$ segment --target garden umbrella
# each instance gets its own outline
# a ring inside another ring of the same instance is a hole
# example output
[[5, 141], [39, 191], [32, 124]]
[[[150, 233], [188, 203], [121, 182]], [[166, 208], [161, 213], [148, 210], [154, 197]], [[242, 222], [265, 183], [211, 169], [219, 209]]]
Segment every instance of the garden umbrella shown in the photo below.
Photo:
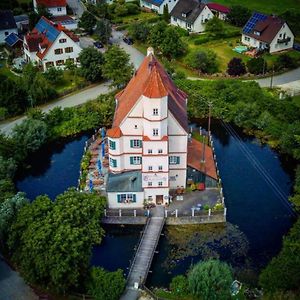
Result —
[[103, 141], [101, 146], [102, 148], [102, 157], [106, 156], [105, 155], [105, 144]]
[[101, 133], [101, 135], [103, 139], [105, 138], [106, 134], [105, 130], [102, 126]]
[[89, 183], [89, 189], [91, 193], [93, 189], [93, 182], [90, 178]]

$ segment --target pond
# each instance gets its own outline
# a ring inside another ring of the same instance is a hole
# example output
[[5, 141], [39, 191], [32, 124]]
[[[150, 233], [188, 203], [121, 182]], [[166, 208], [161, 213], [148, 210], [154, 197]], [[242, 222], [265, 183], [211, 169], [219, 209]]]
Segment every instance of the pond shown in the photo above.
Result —
[[[228, 209], [228, 224], [219, 226], [209, 225], [181, 227], [166, 227], [158, 247], [159, 255], [155, 254], [151, 272], [146, 283], [150, 286], [167, 286], [173, 276], [187, 271], [191, 264], [208, 257], [217, 257], [230, 263], [234, 268], [239, 277], [249, 282], [255, 282], [258, 272], [279, 250], [281, 246], [282, 236], [287, 233], [293, 221], [292, 214], [286, 201], [291, 190], [293, 163], [282, 157], [265, 145], [261, 145], [257, 139], [247, 136], [236, 128], [233, 132], [231, 127], [226, 129], [220, 122], [216, 121], [211, 124], [216, 155], [224, 189], [225, 202]], [[70, 186], [76, 186], [79, 172], [79, 166], [85, 141], [90, 135], [84, 135], [74, 139], [54, 143], [42, 149], [29, 161], [32, 167], [21, 174], [17, 182], [18, 189], [26, 192], [29, 198], [33, 199], [40, 194], [48, 194], [52, 199]], [[133, 253], [133, 249], [139, 238], [141, 227], [105, 227], [107, 233], [102, 245], [94, 248], [91, 264], [102, 266], [111, 271], [121, 267], [125, 272]]]

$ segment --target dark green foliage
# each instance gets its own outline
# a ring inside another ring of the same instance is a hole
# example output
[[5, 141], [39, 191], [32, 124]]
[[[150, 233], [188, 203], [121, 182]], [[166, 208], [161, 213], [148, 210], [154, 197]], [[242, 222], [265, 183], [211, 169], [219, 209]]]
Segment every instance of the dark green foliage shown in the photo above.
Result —
[[114, 272], [110, 272], [106, 271], [102, 268], [98, 267], [93, 267], [90, 273], [90, 277], [87, 284], [87, 289], [89, 294], [93, 296], [97, 300], [108, 300], [106, 299], [114, 300], [118, 300], [124, 290], [126, 281], [123, 274], [123, 271], [120, 269]]
[[230, 267], [226, 263], [211, 259], [207, 261], [201, 262], [195, 265], [189, 273], [188, 276], [189, 289], [192, 294], [204, 300], [214, 300], [231, 299], [230, 286], [233, 280], [232, 271]]
[[110, 38], [112, 31], [111, 23], [106, 19], [101, 19], [97, 21], [97, 24], [95, 32], [99, 37], [99, 40], [105, 44], [107, 44]]
[[178, 275], [173, 278], [170, 284], [170, 289], [172, 293], [173, 294], [179, 296], [184, 296], [188, 294], [189, 292], [188, 281], [186, 277], [182, 275]]
[[10, 179], [1, 179], [0, 182], [0, 203], [1, 203], [7, 199], [13, 196], [15, 192], [15, 187], [13, 181]]
[[211, 74], [217, 72], [218, 68], [217, 61], [217, 57], [214, 51], [210, 50], [206, 50], [208, 51], [197, 51], [189, 53], [187, 57], [186, 58], [186, 64], [192, 68], [198, 70], [199, 72]]
[[154, 49], [159, 50], [164, 41], [165, 37], [165, 31], [167, 27], [167, 23], [163, 21], [159, 21], [161, 22], [158, 22], [151, 27], [150, 33], [148, 39], [148, 44], [152, 46]]
[[28, 14], [29, 20], [29, 29], [32, 30], [38, 22], [42, 16], [43, 16], [49, 19], [52, 16], [46, 8], [42, 6], [39, 6], [38, 9], [38, 13], [34, 12], [36, 11], [32, 11]]
[[243, 63], [242, 59], [234, 57], [229, 61], [227, 69], [227, 73], [232, 76], [238, 76], [242, 75], [246, 73], [246, 70], [244, 62]]
[[300, 275], [300, 255], [299, 257], [300, 249], [300, 219], [293, 225], [293, 226], [289, 233], [283, 240], [283, 245], [282, 249], [278, 255], [272, 259], [268, 266], [264, 269], [260, 275], [260, 284], [266, 292], [274, 292], [280, 290], [284, 291], [291, 290], [295, 290], [299, 289]]
[[296, 67], [297, 65], [293, 58], [291, 57], [287, 54], [281, 54], [283, 55], [279, 55], [276, 60], [274, 65], [274, 69], [278, 71], [280, 70], [292, 68]]
[[233, 5], [235, 6], [232, 6], [230, 11], [228, 15], [227, 16], [228, 21], [232, 24], [239, 27], [243, 27], [251, 16], [251, 11], [246, 7], [238, 5]]
[[133, 67], [129, 59], [129, 55], [122, 49], [118, 46], [112, 45], [104, 55], [104, 63], [102, 68], [103, 76], [107, 79], [112, 80], [112, 86], [118, 87], [127, 84], [131, 77], [133, 72]]
[[140, 8], [139, 5], [138, 5], [135, 3], [127, 2], [129, 3], [125, 3], [125, 5], [127, 9], [128, 15], [134, 15], [139, 13], [140, 12]]
[[129, 28], [129, 33], [131, 37], [135, 40], [139, 41], [144, 42], [147, 40], [149, 34], [150, 28], [150, 26], [146, 23], [133, 23]]
[[14, 159], [10, 157], [9, 159], [2, 157], [4, 156], [0, 156], [0, 180], [5, 179], [13, 178], [15, 174], [17, 167], [17, 165]]
[[22, 275], [28, 281], [53, 290], [59, 292], [65, 292], [78, 286], [83, 278], [87, 275], [90, 261], [90, 257], [92, 246], [101, 242], [104, 232], [100, 226], [100, 222], [106, 202], [106, 199], [97, 195], [77, 192], [73, 188], [58, 196], [53, 203], [47, 196], [40, 196], [30, 204], [25, 205], [19, 212], [15, 221], [10, 230], [8, 243], [12, 256], [13, 261], [18, 265]]
[[215, 38], [217, 38], [223, 36], [224, 32], [224, 27], [223, 22], [217, 17], [215, 16], [207, 22], [205, 26], [205, 31], [211, 36]]
[[300, 14], [295, 8], [293, 9], [289, 9], [285, 12], [278, 17], [280, 17], [287, 22], [293, 33], [297, 36], [299, 36], [300, 32], [300, 21], [299, 23], [300, 18]]
[[49, 67], [45, 73], [43, 73], [43, 74], [48, 81], [53, 84], [57, 84], [58, 83], [62, 80], [63, 76], [63, 71], [54, 67]]
[[163, 16], [162, 16], [164, 21], [168, 23], [170, 20], [170, 15], [168, 10], [168, 6], [166, 3], [163, 8]]
[[170, 26], [169, 25], [165, 31], [163, 42], [160, 46], [161, 51], [163, 55], [169, 59], [177, 57], [183, 54], [185, 50], [185, 47], [179, 35], [174, 27]]
[[97, 49], [90, 47], [87, 48], [82, 50], [79, 55], [79, 59], [81, 64], [81, 74], [89, 81], [94, 82], [98, 81], [102, 79], [102, 71], [103, 57], [102, 53], [97, 50]]
[[82, 28], [86, 31], [90, 33], [94, 32], [93, 31], [93, 29], [96, 24], [96, 18], [88, 11], [84, 11], [82, 15], [78, 24], [78, 26]]
[[256, 74], [256, 75], [263, 74], [267, 71], [267, 64], [263, 57], [259, 57], [257, 58], [253, 58], [248, 61], [247, 62], [247, 68], [249, 73]]

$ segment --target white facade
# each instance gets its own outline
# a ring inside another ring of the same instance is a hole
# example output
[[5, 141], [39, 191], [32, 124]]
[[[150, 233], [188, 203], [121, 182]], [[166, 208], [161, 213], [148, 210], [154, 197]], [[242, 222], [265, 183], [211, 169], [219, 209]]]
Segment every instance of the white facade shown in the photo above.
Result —
[[115, 200], [117, 199], [123, 195], [127, 195], [125, 196], [131, 195], [135, 195], [135, 202], [130, 203], [130, 208], [138, 208], [143, 207], [144, 201], [144, 192], [137, 192], [129, 193], [121, 192], [117, 193], [111, 192], [106, 194], [108, 195], [108, 201], [110, 209], [111, 208], [128, 208], [128, 203], [124, 202], [119, 202]]
[[14, 28], [10, 29], [0, 30], [0, 44], [4, 44], [5, 43], [5, 39], [9, 34], [13, 33], [18, 34], [18, 30], [17, 28]]
[[172, 15], [171, 16], [171, 24], [177, 26], [178, 26], [191, 32], [199, 33], [205, 31], [205, 23], [214, 16], [211, 10], [206, 6], [205, 6], [199, 15], [193, 23], [190, 23], [184, 20], [184, 18], [181, 19]]
[[[67, 15], [66, 6], [58, 6], [56, 7], [46, 7], [49, 13], [53, 16], [60, 16]], [[34, 9], [37, 14], [38, 12], [38, 6], [36, 0], [33, 0]]]
[[152, 3], [147, 1], [148, 0], [140, 0], [140, 6], [157, 12], [159, 14], [163, 14], [163, 10], [165, 5], [169, 6], [168, 7], [169, 14], [174, 7], [178, 1], [179, 0], [164, 0], [160, 5], [156, 5]]
[[[293, 48], [294, 38], [294, 36], [288, 25], [285, 22], [283, 25], [276, 35], [270, 43], [263, 42], [258, 39], [255, 38], [244, 33], [242, 35], [242, 43], [250, 47], [261, 49], [268, 49], [270, 53], [272, 53], [282, 51]], [[286, 39], [289, 38], [291, 39]]]

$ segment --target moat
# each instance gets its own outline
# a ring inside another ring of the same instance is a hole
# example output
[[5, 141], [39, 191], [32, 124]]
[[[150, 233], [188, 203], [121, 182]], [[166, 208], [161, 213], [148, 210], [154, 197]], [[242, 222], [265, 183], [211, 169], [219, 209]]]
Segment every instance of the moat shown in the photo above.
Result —
[[[261, 145], [257, 139], [245, 135], [237, 129], [238, 139], [233, 132], [228, 132], [220, 122], [213, 122], [212, 129], [214, 145], [224, 189], [225, 202], [228, 209], [227, 225], [196, 225], [185, 227], [170, 226], [165, 228], [164, 235], [161, 239], [158, 248], [159, 254], [155, 256], [147, 284], [151, 286], [167, 286], [173, 276], [187, 271], [191, 264], [203, 258], [213, 256], [229, 262], [244, 280], [250, 282], [255, 279], [257, 271], [269, 261], [280, 249], [282, 237], [288, 230], [293, 222], [292, 213], [288, 206], [286, 201], [291, 190], [293, 163], [287, 161], [266, 145]], [[17, 183], [17, 188], [27, 193], [28, 198], [33, 199], [40, 194], [48, 194], [52, 199], [72, 185], [76, 187], [79, 173], [79, 166], [85, 142], [91, 135], [83, 135], [79, 137], [54, 143], [45, 147], [35, 154], [30, 163], [32, 167], [21, 174]], [[101, 245], [94, 248], [91, 263], [112, 270], [120, 268], [126, 271], [133, 254], [133, 250], [139, 238], [141, 227], [127, 227], [105, 226], [106, 236]], [[258, 167], [257, 160], [263, 168]]]

